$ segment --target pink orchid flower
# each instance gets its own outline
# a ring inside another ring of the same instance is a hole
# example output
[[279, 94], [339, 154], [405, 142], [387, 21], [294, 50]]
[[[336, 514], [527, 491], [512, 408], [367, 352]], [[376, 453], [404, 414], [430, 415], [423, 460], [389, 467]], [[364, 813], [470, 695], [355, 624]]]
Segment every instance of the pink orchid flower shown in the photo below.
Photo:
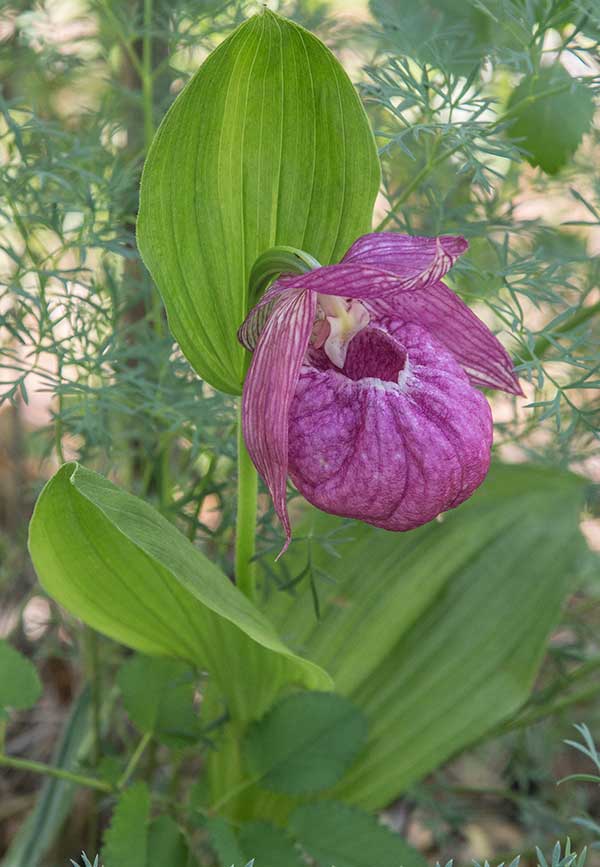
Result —
[[414, 237], [391, 233], [372, 233], [357, 239], [339, 264], [277, 279], [250, 313], [239, 332], [240, 341], [254, 353], [243, 391], [243, 432], [249, 454], [268, 487], [286, 534], [285, 551], [292, 536], [286, 502], [286, 482], [288, 475], [300, 493], [318, 509], [394, 531], [404, 531], [420, 526], [467, 499], [483, 481], [489, 468], [493, 432], [490, 408], [484, 396], [472, 386], [482, 386], [522, 395], [509, 355], [488, 327], [441, 281], [468, 244], [463, 237]]

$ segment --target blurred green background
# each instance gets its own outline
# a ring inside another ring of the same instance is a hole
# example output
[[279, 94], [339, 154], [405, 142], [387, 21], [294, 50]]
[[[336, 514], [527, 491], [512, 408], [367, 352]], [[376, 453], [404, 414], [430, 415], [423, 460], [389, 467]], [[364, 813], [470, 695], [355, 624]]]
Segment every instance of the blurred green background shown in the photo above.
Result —
[[[110, 692], [122, 652], [110, 642], [91, 637], [41, 592], [26, 551], [27, 525], [37, 493], [62, 461], [77, 458], [149, 500], [230, 573], [234, 513], [235, 401], [199, 382], [163, 327], [156, 293], [137, 253], [134, 234], [139, 176], [148, 143], [169, 104], [207, 54], [259, 5], [235, 0], [49, 0], [35, 3], [10, 0], [0, 8], [0, 519], [0, 634], [34, 661], [43, 682], [43, 697], [33, 710], [12, 715], [6, 736], [6, 751], [48, 762], [77, 726], [77, 697], [83, 684]], [[600, 6], [584, 0], [375, 0], [368, 2], [299, 0], [269, 5], [314, 31], [336, 52], [361, 92], [381, 149], [384, 182], [374, 217], [392, 231], [466, 234], [471, 252], [453, 274], [453, 286], [500, 335], [519, 365], [527, 401], [491, 397], [497, 427], [496, 457], [571, 469], [589, 479], [589, 496], [580, 522], [591, 552], [600, 551], [599, 350], [600, 199], [598, 118]], [[421, 782], [387, 810], [385, 819], [433, 862], [449, 859], [535, 860], [535, 850], [569, 834], [578, 848], [600, 836], [589, 823], [600, 816], [600, 791], [596, 785], [555, 785], [558, 778], [591, 768], [585, 758], [562, 743], [579, 721], [600, 737], [600, 586], [596, 559], [573, 564], [573, 592], [551, 641], [533, 699], [517, 720]], [[30, 852], [28, 867], [62, 865], [85, 845], [93, 853], [107, 815], [88, 791], [79, 791], [64, 815], [46, 817], [44, 846]], [[9, 853], [39, 795], [40, 779], [20, 771], [1, 772], [0, 777], [0, 864], [17, 867]], [[104, 771], [130, 751], [135, 738], [119, 704], [102, 724]], [[265, 492], [261, 496], [260, 550], [267, 555], [280, 541]], [[84, 761], [96, 770], [101, 759], [92, 743]], [[157, 745], [150, 772], [170, 761]], [[191, 786], [198, 769], [194, 765], [180, 772]]]

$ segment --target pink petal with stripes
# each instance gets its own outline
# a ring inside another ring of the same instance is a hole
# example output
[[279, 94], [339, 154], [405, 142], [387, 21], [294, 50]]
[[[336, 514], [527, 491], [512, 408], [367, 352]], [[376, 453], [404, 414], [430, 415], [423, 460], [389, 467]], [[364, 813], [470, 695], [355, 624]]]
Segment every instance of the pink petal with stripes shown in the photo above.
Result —
[[291, 532], [286, 501], [286, 481], [288, 473], [288, 416], [315, 319], [316, 297], [312, 292], [285, 293], [275, 304], [257, 342], [250, 368], [245, 381], [242, 400], [242, 421], [244, 438], [249, 455], [269, 489], [275, 509], [286, 533], [286, 542], [281, 554], [285, 551], [291, 538]]
[[282, 277], [277, 281], [280, 286], [290, 289], [310, 289], [319, 293], [363, 300], [388, 297], [396, 293], [422, 289], [439, 280], [448, 272], [458, 257], [467, 247], [467, 242], [462, 238], [449, 237], [431, 238], [396, 235], [389, 233], [374, 233], [358, 239], [350, 249], [340, 264], [322, 267], [301, 275]]
[[288, 294], [291, 291], [280, 285], [279, 281], [275, 281], [264, 294], [259, 301], [251, 310], [239, 329], [237, 335], [239, 342], [250, 351], [254, 351], [259, 338], [278, 299], [284, 294]]
[[[491, 412], [483, 395], [471, 387], [467, 377], [450, 352], [419, 326], [407, 326], [398, 333], [401, 343], [372, 328], [360, 333], [350, 345], [344, 372], [303, 367], [290, 413], [289, 432], [289, 473], [298, 490], [310, 502], [326, 512], [356, 519], [393, 531], [406, 531], [425, 523], [467, 499], [482, 482], [488, 470], [492, 440]], [[377, 378], [377, 372], [391, 378]]]
[[372, 316], [372, 320], [394, 335], [407, 323], [414, 323], [424, 328], [450, 351], [462, 366], [473, 385], [497, 389], [513, 394], [523, 395], [518, 379], [514, 373], [512, 360], [502, 345], [489, 329], [458, 296], [443, 283], [439, 282], [424, 289], [408, 293], [400, 293], [390, 298], [370, 300], [365, 303]]
[[435, 275], [432, 280], [439, 280], [448, 272], [458, 258], [468, 247], [468, 242], [461, 236], [445, 236], [433, 237], [413, 236], [384, 232], [366, 234], [358, 239], [350, 248], [344, 257], [343, 262], [356, 264], [371, 265], [394, 274], [406, 281], [414, 280], [429, 270]]
[[410, 530], [467, 499], [484, 479], [489, 465], [492, 431], [491, 412], [485, 399], [472, 385], [501, 389], [513, 394], [522, 394], [509, 354], [488, 328], [441, 280], [468, 245], [462, 237], [425, 238], [382, 233], [358, 238], [341, 263], [298, 275], [282, 276], [269, 288], [238, 331], [241, 343], [255, 352], [243, 392], [243, 432], [250, 456], [267, 485], [286, 534], [285, 551], [291, 536], [286, 500], [287, 474], [307, 500], [327, 512], [355, 518], [392, 530]]
[[380, 317], [379, 321], [392, 333], [405, 322], [421, 324], [450, 349], [466, 371], [474, 385], [500, 389], [520, 396], [522, 392], [509, 355], [483, 322], [440, 280], [458, 258], [468, 248], [468, 242], [462, 236], [419, 237], [390, 233], [372, 233], [363, 236], [355, 242], [344, 257], [343, 262], [374, 266], [394, 273], [403, 280], [413, 280], [435, 261], [439, 276], [414, 292], [401, 292], [396, 295], [367, 299], [367, 308]]

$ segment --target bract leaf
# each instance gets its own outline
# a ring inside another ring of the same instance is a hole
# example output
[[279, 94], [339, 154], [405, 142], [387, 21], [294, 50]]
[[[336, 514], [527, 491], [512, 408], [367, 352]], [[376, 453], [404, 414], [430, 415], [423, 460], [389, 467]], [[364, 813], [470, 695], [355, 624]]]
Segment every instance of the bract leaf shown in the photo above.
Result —
[[0, 640], [0, 708], [28, 709], [35, 704], [41, 693], [41, 684], [35, 667], [31, 661], [9, 645], [6, 641]]
[[[337, 688], [367, 715], [370, 727], [367, 746], [334, 791], [338, 797], [369, 809], [380, 808], [438, 766], [513, 714], [528, 697], [548, 639], [575, 573], [583, 542], [577, 525], [586, 481], [568, 473], [526, 465], [496, 466], [472, 499], [442, 519], [406, 534], [393, 534], [358, 524], [344, 525], [338, 519], [314, 513], [312, 519], [312, 557], [315, 568], [327, 571], [336, 584], [321, 586], [321, 621], [315, 622], [310, 586], [300, 585], [295, 600], [278, 593], [270, 606], [270, 615], [292, 644], [301, 647], [334, 675]], [[354, 539], [339, 546], [339, 561], [315, 543], [338, 528]], [[291, 547], [286, 568], [300, 571], [305, 563], [300, 544]]]
[[341, 778], [364, 744], [367, 734], [367, 724], [365, 719], [349, 700], [333, 693], [317, 692], [300, 692], [280, 700], [261, 720], [252, 723], [247, 733], [246, 750], [252, 774], [258, 777], [261, 787], [288, 794], [298, 794], [312, 792], [331, 787]]
[[138, 224], [138, 241], [141, 253], [162, 295], [173, 334], [195, 370], [214, 387], [233, 393], [241, 393], [244, 353], [235, 336], [248, 310], [248, 276], [256, 258], [272, 246], [287, 245], [307, 251], [324, 265], [340, 258], [356, 237], [369, 229], [379, 184], [380, 170], [374, 139], [361, 102], [340, 64], [318, 39], [300, 27], [266, 9], [241, 26], [212, 53], [177, 98], [161, 125], [150, 149], [143, 173]]
[[147, 654], [183, 659], [212, 673], [234, 716], [244, 719], [261, 716], [283, 685], [296, 682], [309, 688], [328, 689], [332, 682], [326, 673], [309, 661], [293, 654], [280, 640], [268, 619], [233, 585], [225, 575], [150, 505], [122, 490], [103, 477], [74, 463], [65, 464], [48, 483], [40, 495], [30, 526], [29, 546], [34, 566], [43, 585], [59, 603], [99, 631]]
[[290, 825], [292, 831], [309, 854], [321, 865], [333, 865], [339, 867], [425, 867], [427, 860], [409, 845], [397, 834], [380, 824], [375, 817], [356, 808], [338, 802], [321, 801], [299, 806], [291, 816]]
[[535, 76], [526, 76], [510, 96], [507, 109], [516, 119], [507, 129], [507, 133], [524, 150], [529, 161], [534, 166], [540, 166], [547, 174], [555, 174], [564, 166], [577, 149], [583, 136], [590, 128], [594, 114], [594, 104], [592, 94], [588, 87], [575, 79], [559, 64], [548, 67], [544, 67]]

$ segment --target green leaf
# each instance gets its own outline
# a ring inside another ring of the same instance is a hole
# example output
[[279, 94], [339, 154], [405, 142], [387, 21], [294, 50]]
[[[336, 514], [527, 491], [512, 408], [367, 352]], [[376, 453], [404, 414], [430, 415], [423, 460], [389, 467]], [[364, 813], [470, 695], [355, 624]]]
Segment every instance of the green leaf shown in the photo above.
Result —
[[121, 779], [126, 767], [126, 756], [108, 755], [102, 756], [95, 769], [98, 778], [110, 784], [115, 788]]
[[41, 583], [59, 603], [94, 628], [146, 654], [183, 659], [212, 674], [226, 698], [231, 713], [243, 719], [261, 716], [282, 686], [293, 682], [312, 688], [328, 688], [332, 682], [326, 673], [310, 662], [292, 653], [280, 640], [270, 622], [228, 579], [224, 574], [153, 508], [97, 474], [74, 463], [64, 465], [46, 485], [37, 503], [30, 527], [29, 551]]
[[280, 700], [260, 721], [252, 723], [247, 733], [246, 751], [251, 772], [264, 788], [287, 794], [300, 794], [318, 791], [333, 786], [344, 774], [364, 744], [367, 734], [366, 720], [351, 702], [333, 693], [317, 692], [300, 692]]
[[[175, 821], [166, 815], [161, 815], [150, 824], [148, 836], [147, 860], [146, 867], [188, 867], [189, 850], [181, 830]], [[105, 867], [111, 867], [108, 863]]]
[[305, 250], [325, 265], [338, 260], [357, 236], [369, 230], [380, 174], [374, 139], [362, 105], [344, 70], [325, 46], [309, 32], [266, 9], [241, 26], [213, 52], [182, 91], [164, 119], [151, 146], [143, 172], [138, 223], [138, 244], [145, 262], [162, 294], [173, 333], [194, 369], [214, 387], [235, 394], [241, 391], [244, 355], [235, 334], [247, 311], [249, 271], [257, 257], [269, 248], [283, 244]]
[[222, 867], [230, 867], [230, 865], [241, 865], [246, 863], [240, 844], [232, 827], [228, 821], [221, 816], [213, 816], [208, 819], [206, 825], [208, 831], [211, 844], [219, 859], [219, 862]]
[[36, 703], [41, 693], [41, 684], [35, 667], [31, 661], [13, 648], [5, 640], [0, 640], [0, 707], [4, 708], [8, 707], [18, 710], [28, 709]]
[[514, 122], [508, 126], [507, 133], [525, 153], [532, 166], [540, 166], [547, 174], [555, 174], [564, 166], [577, 149], [583, 136], [590, 128], [594, 114], [594, 104], [591, 90], [585, 85], [572, 78], [560, 63], [542, 69], [535, 75], [526, 77], [512, 93], [508, 103], [508, 117], [514, 117]]
[[103, 836], [102, 860], [106, 867], [147, 867], [148, 845], [148, 831], [150, 812], [150, 795], [147, 786], [142, 783], [136, 783], [121, 795], [114, 809], [110, 825]]
[[253, 859], [257, 867], [301, 867], [305, 864], [288, 833], [283, 829], [266, 822], [250, 822], [242, 825], [239, 831], [240, 842], [247, 861]]
[[[302, 646], [316, 661], [328, 667], [340, 689], [369, 719], [369, 742], [335, 791], [336, 796], [371, 810], [379, 808], [513, 714], [528, 697], [551, 630], [556, 624], [562, 603], [576, 573], [583, 542], [577, 525], [586, 481], [570, 474], [526, 465], [496, 466], [474, 498], [439, 521], [406, 534], [392, 534], [355, 523], [349, 528], [337, 519], [314, 512], [312, 522], [314, 566], [327, 570], [337, 583], [321, 590], [321, 621], [315, 624], [310, 587], [302, 585], [295, 600], [278, 593], [270, 606], [270, 615], [294, 646]], [[327, 532], [339, 526], [354, 540], [339, 546], [341, 559], [335, 560], [314, 541]], [[286, 568], [299, 570], [305, 565], [301, 544], [292, 547]]]
[[267, 822], [253, 822], [243, 823], [236, 834], [230, 824], [223, 817], [212, 817], [207, 824], [212, 845], [219, 858], [220, 867], [230, 867], [230, 865], [243, 865], [254, 860], [256, 867], [302, 867], [303, 861], [291, 838], [286, 831]]
[[124, 662], [117, 676], [117, 683], [122, 693], [126, 711], [133, 722], [143, 732], [150, 733], [167, 746], [180, 747], [192, 744], [200, 738], [201, 728], [193, 703], [197, 684], [197, 677], [192, 669], [185, 663], [171, 659], [146, 657], [137, 654]]
[[398, 835], [378, 823], [376, 818], [356, 808], [336, 802], [321, 801], [317, 803], [302, 805], [295, 810], [290, 821], [291, 829], [306, 850], [318, 863], [320, 867], [398, 867], [425, 867], [427, 861]]

